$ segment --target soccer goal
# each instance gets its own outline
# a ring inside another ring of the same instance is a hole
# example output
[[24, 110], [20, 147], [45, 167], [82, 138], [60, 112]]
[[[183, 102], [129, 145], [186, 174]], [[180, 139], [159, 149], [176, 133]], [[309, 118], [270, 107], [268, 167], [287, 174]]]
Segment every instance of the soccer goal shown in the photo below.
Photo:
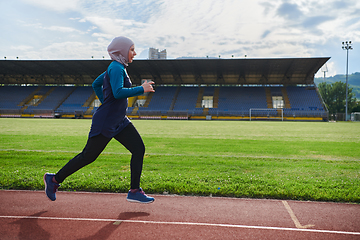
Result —
[[354, 112], [352, 113], [351, 114], [351, 121], [360, 121], [360, 112]]
[[282, 121], [283, 121], [283, 116], [284, 116], [282, 108], [250, 108], [249, 111], [249, 117], [250, 121], [257, 119], [266, 120], [273, 120], [278, 119]]

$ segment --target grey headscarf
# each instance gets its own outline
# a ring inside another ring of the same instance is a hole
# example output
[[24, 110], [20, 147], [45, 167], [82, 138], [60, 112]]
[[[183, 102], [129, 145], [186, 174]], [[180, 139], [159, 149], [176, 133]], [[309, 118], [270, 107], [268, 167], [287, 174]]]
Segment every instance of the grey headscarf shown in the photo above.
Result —
[[109, 45], [107, 49], [108, 52], [112, 60], [113, 60], [117, 61], [126, 66], [128, 66], [128, 60], [129, 62], [128, 55], [129, 51], [131, 46], [134, 45], [133, 41], [128, 38], [120, 36], [113, 39], [111, 43]]

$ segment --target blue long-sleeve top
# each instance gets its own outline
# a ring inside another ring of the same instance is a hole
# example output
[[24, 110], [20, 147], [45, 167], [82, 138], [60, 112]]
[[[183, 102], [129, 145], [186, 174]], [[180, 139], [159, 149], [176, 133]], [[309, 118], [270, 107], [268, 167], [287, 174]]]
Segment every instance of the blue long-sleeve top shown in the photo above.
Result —
[[88, 137], [93, 137], [101, 134], [108, 138], [112, 138], [122, 131], [131, 121], [126, 117], [126, 113], [128, 102], [127, 98], [140, 95], [144, 93], [144, 90], [142, 86], [135, 87], [131, 87], [132, 84], [124, 66], [120, 62], [113, 61], [109, 66], [106, 72], [103, 73], [95, 79], [92, 85], [95, 92], [102, 104], [97, 110], [93, 116], [91, 129]]
[[[144, 90], [142, 86], [134, 87], [135, 88], [128, 87], [124, 87], [124, 82], [119, 79], [129, 78], [126, 71], [124, 66], [118, 62], [114, 61], [109, 65], [109, 66], [107, 70], [110, 78], [110, 83], [113, 94], [116, 99], [125, 98], [136, 96], [140, 95], [144, 93]], [[92, 85], [93, 88], [101, 103], [105, 102], [104, 101], [103, 96], [103, 82], [105, 75], [106, 71], [96, 78]], [[131, 80], [130, 83], [131, 85]]]

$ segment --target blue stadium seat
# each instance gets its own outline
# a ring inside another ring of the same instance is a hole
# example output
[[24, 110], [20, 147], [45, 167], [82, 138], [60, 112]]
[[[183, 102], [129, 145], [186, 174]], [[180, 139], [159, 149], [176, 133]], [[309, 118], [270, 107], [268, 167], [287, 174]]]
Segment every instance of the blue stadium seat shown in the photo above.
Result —
[[178, 87], [157, 87], [150, 102], [148, 107], [139, 107], [139, 111], [150, 111], [148, 110], [155, 111], [166, 112], [170, 110], [170, 107], [175, 95], [177, 88]]
[[19, 110], [23, 107], [22, 106], [18, 106], [21, 102], [33, 92], [35, 91], [37, 87], [35, 86], [3, 86], [5, 87], [0, 87], [0, 109], [5, 110]]
[[[94, 91], [91, 86], [74, 87], [74, 86], [12, 86], [2, 86], [0, 89], [0, 110], [13, 111], [20, 112], [25, 103], [23, 101], [28, 98], [33, 94], [47, 96], [36, 106], [28, 106], [23, 113], [34, 113], [37, 111], [56, 111], [65, 114], [73, 114], [78, 111], [85, 112], [88, 108], [83, 106], [86, 101]], [[203, 108], [197, 108], [196, 105], [199, 94], [199, 90], [203, 89], [203, 96], [214, 96], [215, 92], [215, 87], [181, 86], [183, 87], [171, 86], [157, 86], [148, 107], [139, 107], [139, 114], [151, 111], [166, 115], [169, 111], [178, 112], [185, 112], [191, 115], [201, 115], [205, 112]], [[241, 87], [237, 86], [224, 86], [219, 88], [219, 92], [217, 108], [209, 108], [208, 114], [213, 115], [236, 116], [244, 116], [249, 114], [249, 109], [254, 108], [260, 108], [267, 109], [267, 104], [265, 87], [261, 86], [246, 86]], [[287, 86], [286, 89], [291, 108], [289, 109], [284, 108], [284, 116], [317, 116], [322, 117], [326, 116], [327, 112], [317, 91], [314, 87], [292, 86]], [[283, 87], [279, 86], [269, 87], [272, 96], [283, 96]], [[276, 116], [278, 111], [257, 110], [256, 114], [262, 116]], [[126, 114], [131, 114], [135, 108], [129, 107]], [[98, 108], [93, 108], [92, 115], [96, 110]]]
[[71, 94], [60, 106], [57, 110], [59, 112], [65, 113], [72, 114], [76, 111], [81, 111], [85, 112], [88, 108], [89, 107], [83, 107], [84, 104], [87, 100], [92, 94], [93, 90], [91, 86], [83, 86], [81, 87], [77, 87]]
[[[74, 87], [57, 86], [45, 99], [44, 99], [36, 106], [29, 106], [24, 112], [28, 113], [32, 113], [35, 111], [33, 110], [42, 111], [54, 111], [61, 103], [74, 89]], [[48, 89], [52, 87], [44, 87]]]
[[176, 111], [186, 111], [191, 114], [191, 113], [195, 111], [196, 107], [196, 104], [199, 91], [199, 87], [181, 87], [174, 106], [173, 110]]
[[266, 95], [264, 87], [221, 87], [219, 93], [218, 111], [225, 111], [234, 112], [234, 115], [236, 111], [243, 111], [248, 112], [250, 108], [267, 108]]
[[290, 86], [286, 88], [288, 95], [292, 111], [293, 110], [307, 111], [324, 110], [320, 99], [315, 89], [307, 89], [303, 87]]

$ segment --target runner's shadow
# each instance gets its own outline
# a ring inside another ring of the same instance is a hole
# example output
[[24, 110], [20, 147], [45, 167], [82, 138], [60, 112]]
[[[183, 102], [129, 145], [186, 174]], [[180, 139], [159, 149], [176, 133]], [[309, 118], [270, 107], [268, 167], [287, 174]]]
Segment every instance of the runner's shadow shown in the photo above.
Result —
[[[98, 231], [98, 232], [91, 236], [83, 238], [78, 239], [80, 240], [89, 240], [108, 239], [110, 236], [121, 224], [115, 224], [118, 222], [111, 222], [105, 226]], [[120, 213], [117, 219], [119, 219], [119, 221], [124, 220], [128, 220], [139, 217], [148, 216], [151, 214], [144, 212], [122, 212], [124, 213]]]
[[45, 240], [50, 239], [50, 233], [46, 231], [40, 226], [38, 225], [38, 221], [37, 217], [48, 211], [43, 211], [39, 212], [29, 216], [29, 218], [23, 218], [18, 220], [11, 224], [16, 224], [20, 225], [20, 229], [18, 237], [18, 239], [24, 240], [27, 239], [41, 239]]

